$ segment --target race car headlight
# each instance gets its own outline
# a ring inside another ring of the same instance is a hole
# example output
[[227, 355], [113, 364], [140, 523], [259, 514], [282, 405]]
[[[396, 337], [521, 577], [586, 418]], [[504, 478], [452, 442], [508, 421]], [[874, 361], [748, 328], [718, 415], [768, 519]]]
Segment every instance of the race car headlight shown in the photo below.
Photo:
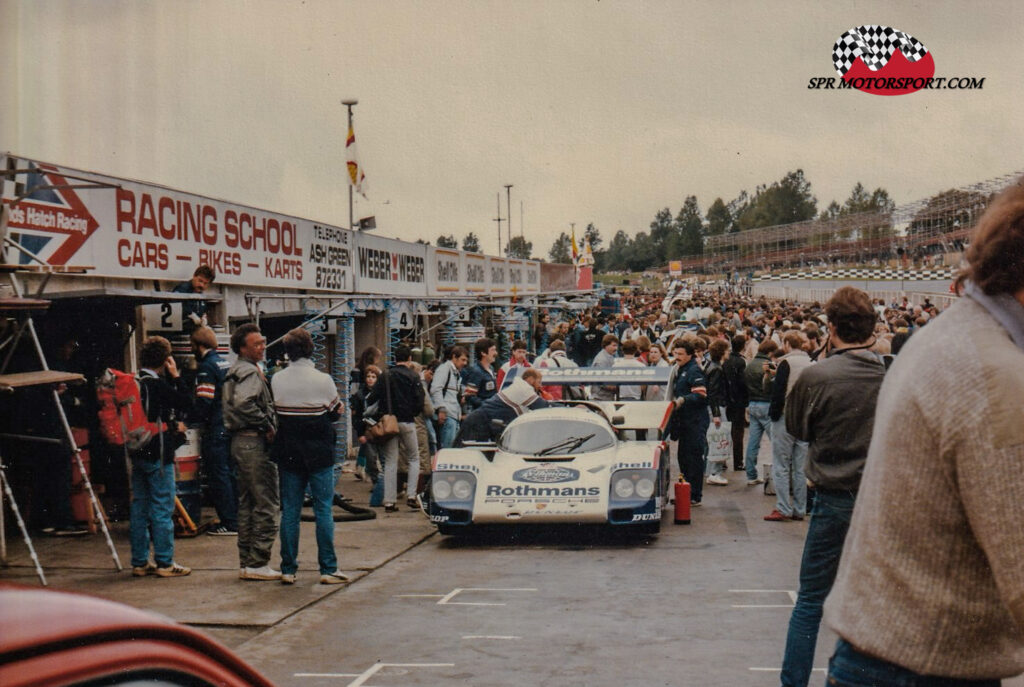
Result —
[[458, 479], [452, 484], [451, 491], [454, 498], [461, 501], [471, 499], [474, 491], [474, 486], [469, 479], [463, 479]]
[[467, 472], [449, 472], [445, 473], [435, 473], [431, 481], [431, 492], [434, 502], [463, 502], [472, 500], [475, 492], [476, 480], [475, 476]]
[[616, 496], [621, 499], [627, 499], [632, 497], [635, 492], [635, 488], [633, 480], [628, 476], [622, 476], [615, 479], [614, 486], [614, 491]]
[[618, 501], [641, 501], [645, 502], [653, 496], [656, 490], [656, 474], [651, 470], [621, 470], [613, 473], [611, 486], [612, 490], [611, 499]]
[[432, 486], [432, 492], [435, 500], [446, 500], [451, 496], [452, 490], [451, 484], [449, 481], [442, 479], [433, 481]]

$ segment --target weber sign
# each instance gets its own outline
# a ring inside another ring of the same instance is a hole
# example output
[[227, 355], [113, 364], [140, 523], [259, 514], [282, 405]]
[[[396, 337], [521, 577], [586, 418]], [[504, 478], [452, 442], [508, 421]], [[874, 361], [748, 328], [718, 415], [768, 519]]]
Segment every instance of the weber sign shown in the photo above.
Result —
[[[8, 234], [11, 239], [52, 266], [88, 265], [92, 276], [185, 281], [201, 263], [211, 266], [217, 274], [217, 284], [417, 297], [504, 296], [565, 289], [566, 279], [553, 279], [558, 268], [571, 274], [572, 266], [542, 266], [538, 261], [499, 258], [385, 238], [136, 181], [115, 178], [7, 155], [0, 158], [0, 169], [30, 171], [1, 177], [3, 203], [10, 208]], [[10, 249], [6, 259], [27, 262], [29, 257]], [[90, 182], [101, 184], [104, 188], [80, 188]], [[13, 201], [27, 190], [32, 192], [13, 206]]]

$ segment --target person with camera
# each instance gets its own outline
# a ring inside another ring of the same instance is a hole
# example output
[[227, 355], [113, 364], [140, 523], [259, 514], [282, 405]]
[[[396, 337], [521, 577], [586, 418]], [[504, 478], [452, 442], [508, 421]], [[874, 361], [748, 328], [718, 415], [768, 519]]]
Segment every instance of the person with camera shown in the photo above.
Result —
[[[366, 398], [367, 409], [376, 405], [378, 411], [374, 415], [377, 424], [387, 422], [386, 414], [394, 417], [397, 425], [397, 433], [380, 437], [380, 450], [384, 463], [384, 506], [386, 512], [396, 512], [399, 458], [400, 448], [408, 462], [407, 503], [411, 508], [416, 508], [415, 491], [419, 475], [419, 453], [415, 421], [416, 416], [422, 412], [424, 405], [424, 390], [419, 376], [412, 368], [412, 353], [409, 346], [403, 344], [396, 347], [394, 355], [395, 364], [382, 374], [376, 385], [371, 388]], [[457, 368], [453, 377], [455, 385], [460, 382]], [[462, 352], [462, 365], [466, 357], [465, 349], [457, 346]]]
[[[179, 419], [190, 406], [190, 399], [183, 386], [168, 340], [158, 335], [144, 340], [139, 352], [140, 370], [138, 374], [141, 401], [148, 421], [156, 423], [160, 429], [146, 446], [130, 453], [132, 496], [130, 514], [131, 565], [134, 576], [181, 577], [191, 573], [191, 569], [174, 561], [174, 530], [173, 517], [175, 494], [174, 453], [184, 442], [185, 425]], [[151, 543], [155, 562], [148, 562]]]
[[[452, 347], [445, 362], [437, 368], [430, 386], [431, 401], [435, 411], [440, 431], [439, 443], [441, 448], [450, 448], [458, 432], [462, 414], [461, 403], [464, 391], [461, 372], [468, 362], [468, 352], [463, 346], [457, 345]], [[497, 385], [500, 389], [500, 374]]]

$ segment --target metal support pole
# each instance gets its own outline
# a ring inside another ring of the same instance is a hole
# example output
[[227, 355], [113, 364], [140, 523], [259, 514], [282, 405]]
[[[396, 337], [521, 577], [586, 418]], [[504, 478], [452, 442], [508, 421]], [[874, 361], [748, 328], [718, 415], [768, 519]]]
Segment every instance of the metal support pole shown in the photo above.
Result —
[[[0, 462], [0, 481], [3, 491], [10, 503], [10, 506], [29, 552], [30, 557], [34, 564], [38, 576], [43, 586], [48, 586], [43, 570], [23, 519], [18, 508], [2, 462]], [[6, 564], [6, 538], [4, 534], [0, 539], [0, 560]]]

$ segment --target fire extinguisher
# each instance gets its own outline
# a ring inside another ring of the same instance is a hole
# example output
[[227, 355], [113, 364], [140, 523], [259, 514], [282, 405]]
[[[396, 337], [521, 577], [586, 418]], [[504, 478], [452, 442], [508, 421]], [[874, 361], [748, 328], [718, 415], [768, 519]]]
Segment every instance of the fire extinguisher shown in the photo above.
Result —
[[674, 520], [674, 524], [690, 524], [691, 520], [691, 486], [680, 474], [678, 482], [674, 486], [674, 497], [675, 501]]

